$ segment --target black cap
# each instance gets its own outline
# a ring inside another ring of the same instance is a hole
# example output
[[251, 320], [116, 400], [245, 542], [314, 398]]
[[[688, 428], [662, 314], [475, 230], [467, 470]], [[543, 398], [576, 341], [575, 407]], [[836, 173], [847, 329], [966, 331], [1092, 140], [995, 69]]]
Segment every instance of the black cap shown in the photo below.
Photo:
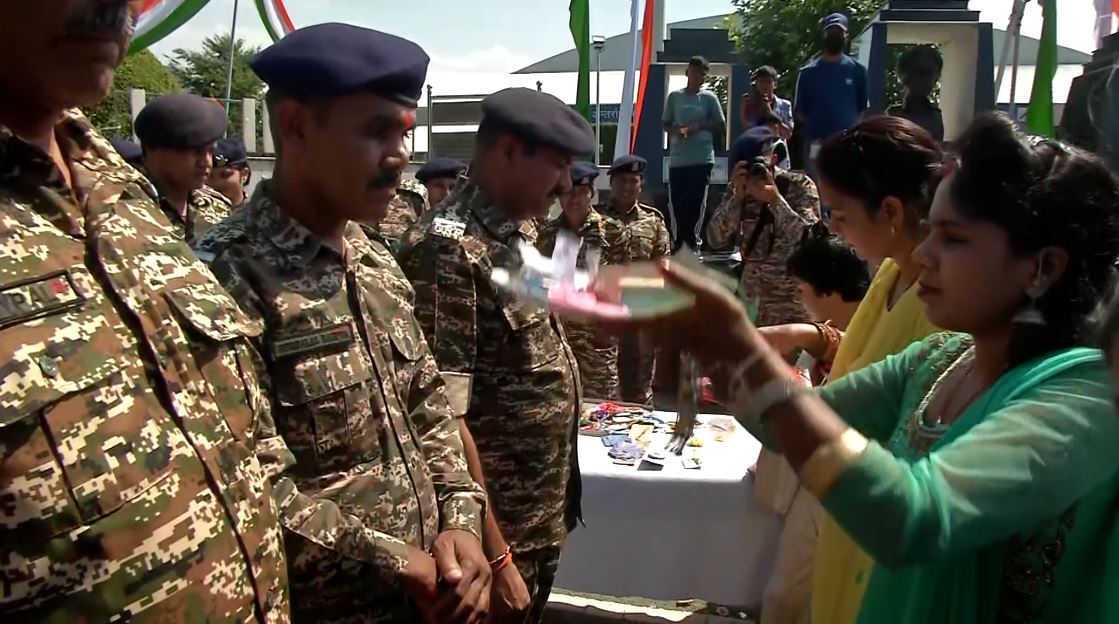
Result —
[[577, 113], [554, 96], [528, 88], [506, 88], [487, 97], [482, 102], [482, 126], [506, 131], [524, 140], [555, 148], [573, 155], [593, 152], [596, 144], [595, 136], [588, 122]]
[[184, 92], [178, 92], [161, 96], [148, 103], [137, 116], [134, 123], [134, 130], [142, 145], [146, 148], [192, 149], [212, 143], [222, 137], [228, 125], [228, 120], [225, 109], [215, 101]]
[[636, 173], [643, 174], [647, 166], [647, 160], [634, 154], [629, 154], [618, 158], [613, 161], [609, 170], [609, 174], [613, 175], [617, 173]]
[[109, 140], [112, 146], [127, 163], [135, 165], [140, 162], [143, 156], [143, 152], [140, 145], [130, 140], [118, 137]]
[[729, 150], [728, 159], [731, 169], [738, 163], [744, 161], [749, 162], [764, 154], [766, 148], [774, 142], [777, 138], [770, 128], [763, 126], [757, 126], [742, 133], [734, 142]]
[[434, 157], [422, 166], [415, 174], [416, 179], [422, 183], [426, 183], [428, 180], [446, 177], [454, 178], [461, 174], [466, 169], [466, 165], [460, 161], [449, 157]]
[[250, 67], [272, 89], [286, 96], [333, 96], [361, 92], [373, 93], [409, 107], [416, 107], [420, 98], [430, 59], [421, 47], [415, 43], [397, 36], [374, 30], [343, 23], [325, 23], [297, 29], [256, 55], [250, 62]]
[[598, 167], [592, 163], [583, 161], [575, 161], [570, 168], [570, 173], [571, 181], [573, 186], [592, 186], [594, 181], [599, 175]]
[[709, 70], [709, 64], [708, 60], [704, 56], [696, 55], [691, 58], [689, 62], [689, 66], [695, 66], [700, 67], [705, 70]]
[[246, 148], [243, 142], [237, 138], [228, 138], [217, 141], [213, 151], [213, 162], [214, 166], [228, 166], [247, 165], [248, 159]]

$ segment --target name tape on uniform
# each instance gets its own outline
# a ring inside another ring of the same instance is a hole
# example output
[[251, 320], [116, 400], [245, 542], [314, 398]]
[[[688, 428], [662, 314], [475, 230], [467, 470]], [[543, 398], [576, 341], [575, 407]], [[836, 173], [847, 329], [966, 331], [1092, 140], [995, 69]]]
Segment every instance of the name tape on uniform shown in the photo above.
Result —
[[279, 337], [271, 341], [269, 345], [269, 351], [273, 359], [281, 359], [315, 351], [348, 346], [354, 342], [354, 332], [352, 326], [348, 321], [327, 327]]
[[440, 217], [433, 219], [433, 233], [437, 236], [453, 240], [460, 240], [464, 234], [466, 225], [462, 222]]
[[68, 269], [28, 279], [24, 279], [7, 284], [0, 285], [0, 327], [4, 327], [69, 309], [81, 305], [86, 299], [76, 288]]

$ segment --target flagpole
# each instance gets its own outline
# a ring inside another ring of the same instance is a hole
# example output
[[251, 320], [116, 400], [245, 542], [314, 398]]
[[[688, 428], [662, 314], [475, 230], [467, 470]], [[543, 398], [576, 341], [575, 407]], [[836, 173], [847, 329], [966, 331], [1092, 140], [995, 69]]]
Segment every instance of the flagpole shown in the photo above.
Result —
[[592, 38], [592, 42], [596, 55], [596, 86], [595, 131], [596, 139], [595, 164], [596, 166], [601, 164], [601, 154], [602, 150], [601, 139], [602, 110], [601, 107], [601, 59], [606, 41], [604, 36], [596, 35]]
[[237, 17], [239, 4], [239, 0], [234, 0], [234, 5], [230, 35], [230, 40], [227, 64], [227, 68], [225, 98], [227, 114], [231, 114], [231, 98], [234, 57], [236, 46], [236, 39]]

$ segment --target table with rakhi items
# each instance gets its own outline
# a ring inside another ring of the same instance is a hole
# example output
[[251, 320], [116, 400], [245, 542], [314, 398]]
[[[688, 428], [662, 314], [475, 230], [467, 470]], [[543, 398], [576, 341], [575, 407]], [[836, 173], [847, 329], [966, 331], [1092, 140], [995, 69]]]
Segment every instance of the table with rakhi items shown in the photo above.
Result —
[[[771, 570], [781, 521], [756, 503], [749, 468], [756, 462], [762, 445], [728, 416], [700, 415], [695, 434], [703, 446], [686, 448], [685, 455], [698, 450], [700, 469], [686, 469], [680, 457], [666, 453], [662, 470], [644, 470], [648, 466], [615, 464], [599, 436], [579, 435], [578, 448], [583, 484], [582, 510], [585, 523], [570, 534], [563, 552], [556, 587], [575, 592], [650, 598], [656, 600], [700, 599], [719, 604], [746, 607], [758, 606]], [[649, 444], [649, 450], [662, 449], [671, 433], [656, 433]], [[672, 423], [675, 413], [653, 412], [654, 417]], [[732, 430], [728, 433], [709, 425], [714, 422]]]

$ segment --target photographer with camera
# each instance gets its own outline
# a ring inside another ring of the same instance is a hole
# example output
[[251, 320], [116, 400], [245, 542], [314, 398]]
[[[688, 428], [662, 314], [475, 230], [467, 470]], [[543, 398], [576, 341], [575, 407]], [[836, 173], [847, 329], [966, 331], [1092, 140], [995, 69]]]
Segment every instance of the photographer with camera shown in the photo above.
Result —
[[785, 266], [787, 260], [799, 243], [804, 229], [820, 220], [820, 202], [815, 184], [804, 174], [776, 167], [779, 156], [773, 150], [778, 138], [768, 127], [756, 127], [744, 132], [731, 147], [729, 161], [732, 165], [731, 183], [707, 227], [707, 240], [716, 248], [728, 248], [737, 242], [742, 256], [742, 272], [739, 294], [746, 302], [758, 326], [804, 321], [808, 316], [799, 300], [797, 287], [789, 278]]

